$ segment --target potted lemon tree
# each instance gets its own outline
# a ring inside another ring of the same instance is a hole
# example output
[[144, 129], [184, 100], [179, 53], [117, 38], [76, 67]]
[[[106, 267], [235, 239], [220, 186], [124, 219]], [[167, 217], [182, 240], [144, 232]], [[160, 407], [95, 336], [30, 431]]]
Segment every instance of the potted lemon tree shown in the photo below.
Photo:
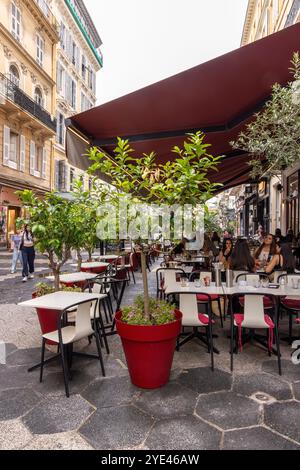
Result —
[[[129, 194], [135, 199], [146, 205], [155, 203], [156, 205], [181, 206], [188, 204], [195, 207], [209, 199], [220, 185], [216, 183], [211, 183], [208, 177], [208, 172], [217, 169], [221, 156], [212, 156], [208, 151], [210, 144], [205, 143], [203, 133], [199, 131], [193, 134], [188, 134], [183, 148], [175, 147], [171, 150], [175, 155], [175, 159], [164, 164], [157, 163], [155, 153], [145, 154], [138, 158], [133, 158], [132, 154], [134, 151], [130, 146], [128, 141], [118, 138], [117, 146], [114, 151], [114, 159], [108, 158], [105, 153], [96, 147], [90, 148], [87, 154], [92, 163], [89, 170], [92, 174], [98, 171], [109, 176], [115, 191], [111, 191], [110, 195], [115, 200]], [[168, 381], [171, 368], [176, 341], [181, 329], [181, 313], [175, 310], [173, 306], [164, 301], [150, 298], [149, 294], [146, 264], [146, 256], [141, 243], [141, 262], [143, 285], [143, 292], [135, 301], [133, 305], [127, 306], [121, 311], [116, 314], [116, 326], [122, 342], [131, 379], [134, 385], [144, 388], [156, 388], [164, 385]]]

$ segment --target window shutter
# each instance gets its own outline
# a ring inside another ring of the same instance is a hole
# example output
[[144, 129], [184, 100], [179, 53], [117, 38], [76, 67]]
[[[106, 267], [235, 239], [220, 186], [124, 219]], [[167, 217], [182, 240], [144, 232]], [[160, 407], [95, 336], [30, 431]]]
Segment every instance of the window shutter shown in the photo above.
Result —
[[42, 150], [42, 167], [41, 176], [44, 180], [46, 177], [46, 173], [47, 157], [47, 151], [45, 147]]
[[59, 163], [61, 163], [57, 160], [55, 160], [55, 178], [54, 185], [56, 190], [59, 190]]
[[35, 168], [36, 150], [35, 143], [36, 142], [32, 141], [30, 143], [30, 174], [34, 175], [35, 173]]
[[9, 165], [10, 155], [10, 128], [4, 125], [3, 128], [3, 164], [8, 166]]
[[25, 150], [26, 152], [25, 143], [26, 145], [25, 137], [24, 135], [20, 135], [20, 171], [25, 172]]

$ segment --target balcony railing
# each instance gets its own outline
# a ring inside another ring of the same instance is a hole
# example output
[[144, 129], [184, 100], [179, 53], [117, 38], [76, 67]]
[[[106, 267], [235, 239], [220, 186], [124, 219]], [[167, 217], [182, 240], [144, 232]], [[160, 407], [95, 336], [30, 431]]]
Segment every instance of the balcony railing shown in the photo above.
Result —
[[288, 27], [294, 24], [297, 17], [299, 13], [300, 9], [300, 0], [294, 0], [290, 11], [287, 17], [286, 24], [285, 22], [285, 27]]
[[29, 113], [44, 124], [55, 132], [56, 130], [56, 119], [51, 117], [51, 115], [40, 105], [36, 102], [29, 96], [25, 93], [14, 83], [10, 79], [4, 75], [0, 73], [0, 94], [9, 100], [16, 104]]

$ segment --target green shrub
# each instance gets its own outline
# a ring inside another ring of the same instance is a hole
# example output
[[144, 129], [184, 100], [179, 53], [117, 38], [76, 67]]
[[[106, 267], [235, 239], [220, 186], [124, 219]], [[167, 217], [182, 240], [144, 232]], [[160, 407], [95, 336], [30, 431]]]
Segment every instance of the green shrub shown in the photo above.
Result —
[[126, 323], [133, 325], [160, 325], [170, 323], [176, 320], [174, 312], [174, 305], [162, 300], [158, 300], [154, 298], [149, 298], [149, 308], [150, 318], [148, 321], [145, 317], [144, 312], [144, 299], [142, 295], [140, 295], [135, 298], [133, 305], [125, 306], [122, 310], [122, 315], [121, 320]]

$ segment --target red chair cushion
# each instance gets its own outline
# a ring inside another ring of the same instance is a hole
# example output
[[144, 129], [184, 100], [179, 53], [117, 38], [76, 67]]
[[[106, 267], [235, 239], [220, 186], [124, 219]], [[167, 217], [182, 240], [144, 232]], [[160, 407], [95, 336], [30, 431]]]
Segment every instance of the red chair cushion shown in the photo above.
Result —
[[[273, 334], [274, 324], [272, 320], [268, 315], [264, 315], [264, 319], [266, 323], [266, 329], [267, 327], [269, 332], [268, 339], [268, 348], [270, 352], [272, 351], [273, 339]], [[237, 326], [238, 330], [238, 338], [239, 348], [241, 352], [242, 350], [242, 329], [243, 325], [242, 324], [244, 319], [244, 315], [242, 314], [234, 314], [234, 320]]]
[[[202, 302], [208, 302], [208, 297], [206, 295], [202, 294], [197, 294], [197, 301]], [[210, 297], [212, 301], [220, 299], [219, 298], [219, 296], [215, 294], [216, 295], [210, 295]]]
[[300, 312], [300, 300], [298, 299], [283, 299], [282, 302], [282, 304], [288, 308], [294, 309], [295, 310], [299, 310]]
[[[203, 323], [204, 325], [208, 325], [209, 323], [209, 318], [206, 314], [198, 313], [198, 317], [202, 324]], [[212, 324], [215, 324], [215, 322], [216, 321], [212, 320]]]

